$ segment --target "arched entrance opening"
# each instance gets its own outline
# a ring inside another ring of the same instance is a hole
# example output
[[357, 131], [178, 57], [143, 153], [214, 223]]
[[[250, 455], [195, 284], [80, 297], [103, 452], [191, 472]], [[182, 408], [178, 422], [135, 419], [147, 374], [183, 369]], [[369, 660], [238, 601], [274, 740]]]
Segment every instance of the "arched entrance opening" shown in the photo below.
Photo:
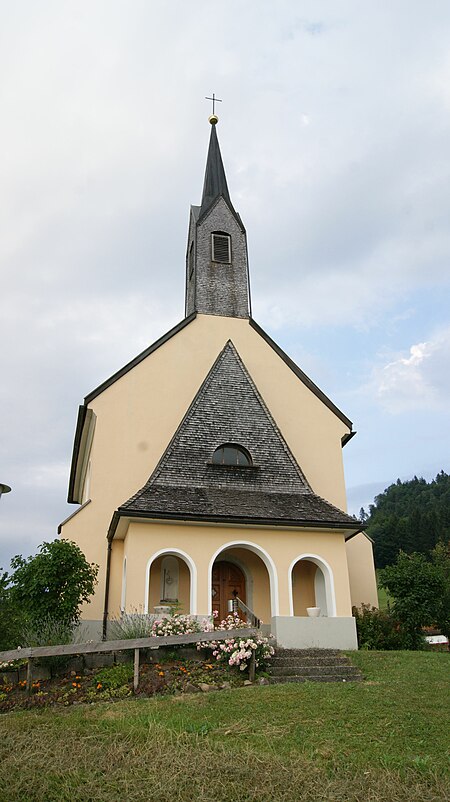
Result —
[[237, 598], [246, 603], [246, 580], [243, 572], [237, 564], [224, 559], [219, 559], [213, 564], [211, 592], [213, 613], [217, 613], [217, 619], [221, 622], [228, 614], [228, 601]]
[[[270, 559], [264, 552], [260, 554], [258, 548], [252, 544], [245, 544], [237, 543], [228, 545], [215, 555], [211, 564], [210, 595], [210, 612], [217, 610], [219, 620], [223, 620], [228, 614], [228, 603], [236, 594], [265, 624], [271, 621], [272, 609], [275, 605], [276, 592], [275, 587], [276, 582]], [[269, 564], [269, 570], [266, 564], [264, 556]]]
[[169, 605], [175, 608], [177, 612], [185, 614], [192, 613], [192, 581], [190, 567], [185, 559], [177, 553], [171, 552], [165, 552], [153, 557], [148, 568], [148, 580], [146, 598], [146, 612], [153, 613], [155, 607], [161, 605]]
[[293, 562], [290, 571], [291, 575], [290, 579], [291, 585], [292, 612], [293, 616], [308, 616], [307, 608], [320, 607], [320, 616], [327, 617], [335, 615], [335, 606], [333, 580], [331, 570], [325, 562], [311, 555], [307, 555]]

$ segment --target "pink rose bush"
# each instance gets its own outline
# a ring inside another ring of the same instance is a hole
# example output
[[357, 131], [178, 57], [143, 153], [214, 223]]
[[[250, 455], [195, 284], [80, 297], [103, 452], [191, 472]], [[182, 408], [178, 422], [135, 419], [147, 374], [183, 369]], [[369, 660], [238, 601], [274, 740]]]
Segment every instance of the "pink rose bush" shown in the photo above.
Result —
[[[262, 636], [247, 638], [241, 638], [235, 637], [221, 641], [202, 642], [197, 644], [197, 649], [205, 649], [212, 650], [212, 655], [218, 662], [226, 662], [233, 667], [238, 667], [240, 671], [248, 670], [252, 654], [255, 653], [255, 664], [257, 668], [263, 668], [274, 654], [274, 650], [268, 639]], [[232, 613], [215, 626], [215, 630], [223, 631], [248, 628], [248, 624], [240, 619], [238, 613]], [[213, 614], [215, 620], [218, 616], [216, 610]]]
[[195, 618], [188, 615], [175, 614], [169, 617], [153, 621], [151, 628], [150, 636], [158, 637], [196, 633], [204, 631], [208, 631], [207, 626], [211, 628], [210, 622], [205, 618], [201, 623]]

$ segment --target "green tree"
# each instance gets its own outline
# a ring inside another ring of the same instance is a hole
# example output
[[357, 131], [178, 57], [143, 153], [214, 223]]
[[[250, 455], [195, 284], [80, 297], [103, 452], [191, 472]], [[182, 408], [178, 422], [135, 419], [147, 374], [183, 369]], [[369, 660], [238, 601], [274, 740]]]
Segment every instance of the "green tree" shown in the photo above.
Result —
[[374, 540], [374, 554], [377, 567], [382, 568], [395, 562], [398, 552], [430, 554], [438, 542], [446, 543], [450, 538], [450, 476], [441, 471], [432, 482], [428, 482], [422, 478], [415, 477], [407, 482], [397, 481], [376, 497], [369, 509], [369, 515], [366, 520], [368, 535]]
[[445, 635], [450, 639], [450, 542], [446, 544], [439, 543], [431, 553], [431, 560], [442, 576], [444, 589], [443, 592], [441, 610], [436, 619], [436, 626], [440, 629], [441, 633]]
[[447, 568], [436, 553], [436, 560], [429, 560], [422, 554], [418, 553], [408, 554], [400, 552], [395, 563], [379, 571], [379, 579], [381, 586], [387, 589], [393, 598], [390, 607], [394, 616], [400, 623], [405, 635], [405, 647], [411, 649], [421, 648], [423, 641], [422, 626], [438, 625], [448, 619], [448, 610], [446, 606], [449, 594], [446, 577]]
[[79, 621], [81, 604], [89, 601], [97, 581], [98, 565], [88, 563], [84, 555], [75, 543], [60, 539], [50, 542], [44, 542], [35, 556], [25, 559], [21, 556], [14, 557], [10, 564], [13, 572], [10, 578], [10, 588], [11, 598], [17, 607], [29, 621], [34, 622], [45, 619], [51, 619], [69, 624], [75, 624]]

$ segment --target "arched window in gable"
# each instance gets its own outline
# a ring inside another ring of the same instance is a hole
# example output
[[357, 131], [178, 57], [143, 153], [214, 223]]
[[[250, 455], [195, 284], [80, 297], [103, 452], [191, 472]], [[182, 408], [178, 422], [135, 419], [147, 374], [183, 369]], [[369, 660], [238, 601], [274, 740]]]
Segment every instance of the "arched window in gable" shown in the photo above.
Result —
[[252, 461], [250, 453], [246, 449], [239, 445], [231, 443], [226, 443], [218, 447], [214, 452], [212, 458], [212, 463], [216, 465], [242, 466], [247, 467], [252, 465]]

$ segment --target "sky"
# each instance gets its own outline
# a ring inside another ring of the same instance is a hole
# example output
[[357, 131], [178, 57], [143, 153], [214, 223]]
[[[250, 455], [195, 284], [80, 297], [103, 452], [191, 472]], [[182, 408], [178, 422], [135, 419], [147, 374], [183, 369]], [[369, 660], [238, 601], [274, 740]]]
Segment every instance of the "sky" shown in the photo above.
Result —
[[343, 450], [350, 513], [357, 513], [393, 482], [450, 470], [450, 4], [444, 0], [378, 0], [377, 4], [352, 0], [226, 0], [80, 1], [2, 2], [0, 35], [0, 345], [0, 480], [13, 488], [0, 499], [0, 566], [7, 568], [13, 554], [32, 555], [40, 543], [55, 538], [57, 525], [76, 508], [65, 502], [77, 411], [85, 395], [184, 317], [184, 266], [189, 206], [200, 202], [209, 133], [210, 94], [220, 97], [218, 134], [232, 201], [244, 221], [248, 234], [253, 317], [353, 422], [357, 434]]

